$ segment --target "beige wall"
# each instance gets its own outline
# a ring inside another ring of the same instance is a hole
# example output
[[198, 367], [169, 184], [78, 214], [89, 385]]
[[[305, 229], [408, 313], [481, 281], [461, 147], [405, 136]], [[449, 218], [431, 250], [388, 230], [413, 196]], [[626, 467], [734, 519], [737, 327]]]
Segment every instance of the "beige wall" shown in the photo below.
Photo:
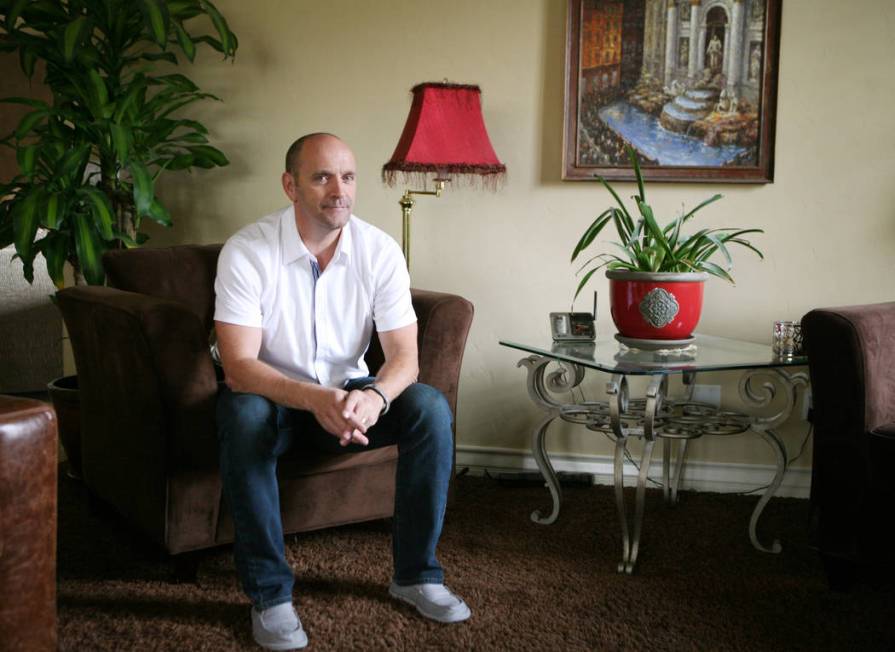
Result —
[[[400, 238], [399, 190], [382, 187], [378, 172], [396, 144], [409, 107], [409, 90], [416, 82], [445, 79], [482, 85], [485, 117], [495, 149], [509, 169], [507, 185], [497, 194], [453, 188], [442, 199], [420, 198], [415, 214], [413, 284], [464, 295], [476, 304], [476, 316], [463, 366], [458, 433], [461, 444], [525, 449], [537, 415], [524, 389], [524, 372], [514, 366], [521, 355], [496, 344], [499, 338], [535, 339], [548, 337], [547, 312], [567, 308], [575, 280], [567, 256], [581, 231], [608, 203], [607, 194], [594, 183], [560, 182], [565, 4], [563, 0], [401, 0], [257, 1], [218, 0], [241, 43], [235, 64], [221, 63], [207, 50], [186, 73], [225, 102], [207, 104], [199, 111], [233, 164], [224, 170], [185, 175], [161, 187], [177, 218], [173, 231], [154, 233], [153, 244], [221, 241], [239, 227], [286, 203], [279, 185], [283, 151], [296, 135], [323, 129], [341, 134], [356, 150], [361, 177], [357, 214]], [[848, 3], [838, 0], [786, 0], [783, 10], [775, 184], [748, 187], [683, 184], [654, 186], [650, 196], [664, 217], [718, 190], [727, 196], [696, 219], [699, 225], [761, 227], [767, 232], [758, 240], [767, 260], [737, 254], [734, 286], [710, 280], [700, 332], [767, 343], [773, 319], [797, 318], [813, 306], [892, 300], [895, 265], [895, 132], [892, 128], [895, 3], [885, 0]], [[691, 453], [695, 459], [771, 463], [769, 449], [752, 438], [698, 443]], [[550, 448], [586, 453], [609, 453], [608, 442], [568, 428], [559, 430]], [[604, 301], [598, 328], [603, 336], [613, 332]], [[792, 422], [786, 435], [791, 442], [799, 441], [805, 424]], [[603, 385], [594, 380], [588, 393], [595, 394]]]

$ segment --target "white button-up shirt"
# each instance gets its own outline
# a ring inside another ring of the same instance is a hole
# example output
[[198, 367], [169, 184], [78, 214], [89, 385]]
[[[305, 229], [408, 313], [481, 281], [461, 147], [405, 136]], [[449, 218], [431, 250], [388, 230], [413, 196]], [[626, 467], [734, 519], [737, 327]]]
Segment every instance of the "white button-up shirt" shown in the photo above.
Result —
[[369, 375], [364, 359], [374, 327], [380, 332], [404, 327], [417, 321], [410, 298], [410, 282], [404, 259], [396, 242], [384, 232], [352, 215], [342, 231], [332, 260], [315, 282], [312, 263], [317, 263], [299, 236], [293, 206], [289, 206], [241, 229], [227, 241], [221, 252], [217, 265], [215, 320], [231, 324], [262, 328], [262, 338], [259, 359], [292, 378], [333, 387], [343, 385], [348, 379]]

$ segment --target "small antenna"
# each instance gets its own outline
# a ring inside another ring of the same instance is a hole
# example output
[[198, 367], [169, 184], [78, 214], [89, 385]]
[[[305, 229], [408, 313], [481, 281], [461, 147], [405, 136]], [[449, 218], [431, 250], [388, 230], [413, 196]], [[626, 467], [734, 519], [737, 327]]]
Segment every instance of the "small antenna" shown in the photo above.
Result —
[[594, 293], [593, 310], [593, 317], [594, 321], [596, 320], [597, 312], [597, 292], [595, 289]]

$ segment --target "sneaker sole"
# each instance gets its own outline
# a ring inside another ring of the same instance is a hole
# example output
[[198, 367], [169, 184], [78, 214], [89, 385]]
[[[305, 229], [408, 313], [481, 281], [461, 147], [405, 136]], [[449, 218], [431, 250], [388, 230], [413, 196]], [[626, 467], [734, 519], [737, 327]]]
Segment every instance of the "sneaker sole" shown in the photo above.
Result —
[[465, 613], [462, 617], [448, 618], [443, 618], [426, 612], [412, 600], [396, 592], [395, 593], [390, 586], [389, 591], [390, 596], [412, 606], [423, 616], [431, 620], [445, 624], [455, 623], [464, 621], [470, 618], [471, 612], [467, 605], [466, 608]]
[[253, 636], [255, 643], [262, 647], [262, 648], [276, 652], [282, 652], [292, 650], [302, 649], [308, 646], [308, 640], [305, 634], [303, 640], [295, 643], [272, 643], [268, 644], [260, 642]]

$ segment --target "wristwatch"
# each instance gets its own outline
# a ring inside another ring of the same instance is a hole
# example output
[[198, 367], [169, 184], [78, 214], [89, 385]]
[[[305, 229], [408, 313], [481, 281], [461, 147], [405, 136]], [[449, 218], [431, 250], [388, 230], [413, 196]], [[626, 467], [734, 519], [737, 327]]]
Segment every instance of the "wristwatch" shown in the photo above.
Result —
[[386, 414], [390, 407], [390, 402], [386, 395], [379, 387], [376, 383], [371, 383], [362, 387], [363, 392], [369, 390], [375, 392], [381, 398], [383, 402], [383, 406], [380, 412], [380, 416]]

